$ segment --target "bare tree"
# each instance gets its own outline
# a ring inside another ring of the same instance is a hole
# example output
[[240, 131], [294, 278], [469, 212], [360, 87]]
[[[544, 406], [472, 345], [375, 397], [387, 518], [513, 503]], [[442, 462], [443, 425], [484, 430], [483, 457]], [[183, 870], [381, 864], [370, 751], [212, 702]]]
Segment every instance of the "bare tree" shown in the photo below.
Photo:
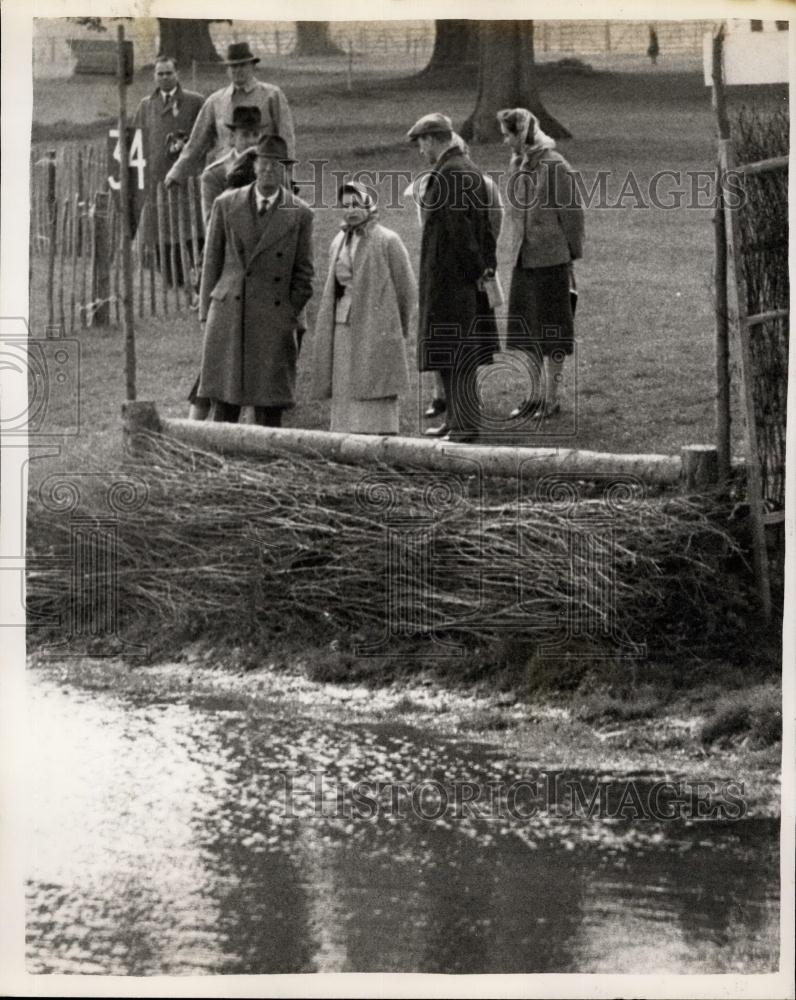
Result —
[[342, 49], [332, 40], [330, 33], [330, 24], [326, 21], [296, 21], [296, 43], [294, 54], [300, 56], [340, 56], [344, 54]]
[[500, 138], [500, 129], [496, 119], [496, 111], [508, 107], [526, 107], [536, 115], [543, 130], [555, 139], [571, 137], [569, 131], [545, 109], [539, 94], [534, 56], [534, 21], [481, 21], [480, 26], [480, 48], [478, 70], [478, 91], [474, 110], [462, 127], [461, 133], [467, 141], [488, 142]]
[[[212, 40], [208, 29], [213, 20], [200, 19], [157, 18], [159, 31], [159, 51], [174, 57], [181, 66], [190, 65], [192, 60], [203, 63], [213, 63], [221, 60]], [[92, 17], [69, 18], [93, 31], [103, 32], [107, 30], [102, 18]]]
[[479, 22], [472, 20], [440, 19], [435, 21], [436, 30], [434, 47], [428, 64], [422, 72], [431, 73], [442, 70], [448, 71], [455, 67], [476, 66], [478, 62], [479, 48]]

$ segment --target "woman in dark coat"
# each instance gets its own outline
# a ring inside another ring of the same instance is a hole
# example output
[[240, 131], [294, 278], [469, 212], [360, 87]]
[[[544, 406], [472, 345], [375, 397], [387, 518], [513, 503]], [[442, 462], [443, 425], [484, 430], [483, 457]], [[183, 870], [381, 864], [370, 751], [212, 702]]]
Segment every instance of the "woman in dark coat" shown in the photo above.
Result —
[[560, 412], [558, 393], [565, 358], [574, 351], [574, 289], [572, 262], [581, 257], [584, 229], [583, 210], [569, 164], [554, 148], [556, 143], [542, 131], [535, 116], [528, 109], [519, 108], [497, 112], [505, 143], [511, 148], [505, 211], [510, 239], [511, 278], [507, 348], [520, 350], [527, 356], [535, 384], [540, 389], [514, 411], [512, 416], [549, 418]]

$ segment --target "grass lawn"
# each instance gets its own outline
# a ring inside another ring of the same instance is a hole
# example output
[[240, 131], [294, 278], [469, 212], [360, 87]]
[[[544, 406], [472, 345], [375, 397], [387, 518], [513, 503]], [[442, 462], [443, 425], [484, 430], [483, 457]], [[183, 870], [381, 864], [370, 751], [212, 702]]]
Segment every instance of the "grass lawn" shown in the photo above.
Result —
[[[585, 259], [577, 265], [579, 298], [575, 363], [567, 363], [561, 418], [520, 436], [517, 443], [571, 446], [602, 451], [674, 453], [684, 444], [714, 441], [713, 405], [712, 214], [710, 208], [638, 208], [630, 197], [623, 207], [588, 210]], [[602, 72], [579, 76], [545, 68], [542, 87], [548, 108], [571, 128], [573, 139], [561, 144], [561, 150], [590, 184], [598, 170], [609, 170], [608, 193], [614, 201], [630, 171], [644, 192], [656, 170], [710, 171], [715, 157], [714, 122], [707, 89], [697, 68], [692, 72]], [[421, 164], [403, 139], [407, 128], [424, 112], [443, 109], [459, 124], [472, 107], [474, 80], [381, 79], [359, 76], [353, 93], [346, 92], [344, 75], [336, 71], [321, 75], [305, 67], [269, 72], [266, 64], [259, 75], [283, 85], [295, 114], [300, 160], [296, 179], [309, 177], [308, 160], [327, 160], [329, 170], [416, 170]], [[59, 469], [93, 463], [108, 469], [119, 461], [121, 449], [119, 409], [124, 396], [124, 346], [121, 328], [81, 330], [80, 435], [64, 440], [63, 456], [55, 460]], [[136, 320], [139, 399], [155, 399], [163, 415], [187, 415], [186, 396], [198, 369], [202, 336], [194, 313], [175, 316]], [[71, 115], [78, 128], [101, 135], [105, 126], [94, 124], [113, 111], [107, 97], [108, 83], [81, 81], [35, 82], [34, 119], [47, 127], [37, 134], [51, 142], [72, 134], [63, 117]], [[307, 399], [314, 313], [326, 271], [328, 245], [340, 222], [335, 209], [316, 209], [316, 295], [309, 310], [310, 328], [299, 367], [298, 404], [288, 422], [297, 426], [328, 427], [328, 406]], [[522, 382], [509, 364], [484, 384], [491, 412], [506, 414], [522, 394]], [[419, 255], [419, 233], [413, 205], [382, 209], [381, 221], [402, 235], [416, 267]], [[32, 259], [31, 324], [38, 333], [46, 320], [45, 260]], [[420, 405], [432, 394], [429, 375], [402, 401], [402, 432], [418, 434]], [[497, 171], [506, 167], [507, 149], [497, 144], [474, 148], [473, 158], [484, 170]], [[141, 78], [130, 93], [131, 108], [151, 85]], [[498, 263], [508, 286], [507, 245], [501, 240]], [[219, 74], [199, 81], [204, 93], [222, 84]], [[332, 205], [333, 178], [327, 174], [324, 195]], [[740, 450], [740, 416], [736, 407], [735, 451]], [[381, 186], [383, 206], [389, 186]]]

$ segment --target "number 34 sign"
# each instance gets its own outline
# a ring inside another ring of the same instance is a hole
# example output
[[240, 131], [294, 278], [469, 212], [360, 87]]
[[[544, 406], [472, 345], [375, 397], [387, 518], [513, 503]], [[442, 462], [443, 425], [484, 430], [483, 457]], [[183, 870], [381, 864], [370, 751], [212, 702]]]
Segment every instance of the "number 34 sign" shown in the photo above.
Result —
[[[131, 233], [134, 235], [146, 195], [146, 180], [147, 154], [142, 129], [127, 127], [128, 156], [129, 202]], [[109, 170], [108, 183], [111, 190], [116, 196], [117, 204], [120, 194], [120, 163], [119, 128], [109, 130], [108, 143], [108, 156]]]

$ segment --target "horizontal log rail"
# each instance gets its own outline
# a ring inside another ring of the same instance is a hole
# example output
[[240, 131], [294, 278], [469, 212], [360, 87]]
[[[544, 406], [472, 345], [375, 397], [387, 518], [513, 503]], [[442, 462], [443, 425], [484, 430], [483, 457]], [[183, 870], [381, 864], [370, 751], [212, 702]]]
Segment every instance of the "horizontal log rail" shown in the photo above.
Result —
[[789, 309], [777, 309], [751, 315], [746, 317], [745, 322], [749, 328], [762, 325], [770, 321], [780, 319], [787, 318], [789, 314]]
[[780, 169], [787, 169], [789, 162], [789, 156], [785, 155], [764, 160], [737, 165], [734, 169], [745, 175], [754, 175], [768, 172]]

